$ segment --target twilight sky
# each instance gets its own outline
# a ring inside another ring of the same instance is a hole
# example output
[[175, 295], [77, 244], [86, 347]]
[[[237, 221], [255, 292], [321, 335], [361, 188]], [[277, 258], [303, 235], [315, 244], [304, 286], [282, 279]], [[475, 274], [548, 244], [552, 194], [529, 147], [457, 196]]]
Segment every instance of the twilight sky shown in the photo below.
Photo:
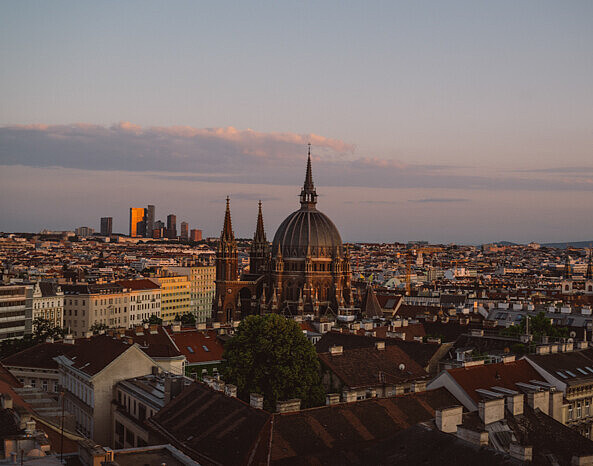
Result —
[[127, 232], [128, 207], [155, 204], [158, 219], [171, 212], [209, 235], [217, 235], [222, 225], [225, 195], [230, 194], [236, 235], [253, 235], [258, 198], [264, 202], [264, 217], [269, 240], [283, 218], [298, 207], [297, 197], [304, 174], [307, 141], [313, 144], [313, 166], [320, 208], [333, 219], [346, 241], [403, 241], [424, 239], [433, 242], [564, 241], [593, 239], [593, 3], [589, 0], [560, 2], [543, 0], [371, 2], [197, 2], [125, 1], [80, 2], [0, 1], [0, 231], [34, 231], [98, 225], [100, 216], [113, 216], [115, 231]]

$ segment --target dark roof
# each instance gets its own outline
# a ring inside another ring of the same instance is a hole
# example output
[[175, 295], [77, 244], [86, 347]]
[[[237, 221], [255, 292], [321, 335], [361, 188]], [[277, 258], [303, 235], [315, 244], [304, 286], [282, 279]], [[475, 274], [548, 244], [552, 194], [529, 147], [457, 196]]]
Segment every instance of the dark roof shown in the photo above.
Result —
[[393, 345], [397, 346], [401, 349], [412, 359], [422, 367], [427, 367], [431, 359], [439, 349], [441, 345], [435, 344], [428, 344], [417, 342], [410, 342], [392, 338], [379, 338], [348, 333], [330, 332], [326, 332], [315, 346], [317, 353], [325, 353], [329, 352], [330, 347], [336, 345], [343, 346], [344, 350], [349, 349], [374, 347], [377, 341], [384, 341], [386, 346]]
[[484, 466], [519, 465], [524, 464], [505, 454], [464, 441], [451, 434], [446, 434], [434, 428], [428, 428], [421, 424], [406, 429], [383, 441], [364, 450], [360, 456], [364, 459], [364, 464], [417, 465], [429, 465], [433, 464], [448, 465], [477, 465]]
[[178, 350], [168, 336], [165, 329], [162, 326], [152, 325], [148, 328], [140, 327], [133, 329], [128, 329], [125, 331], [125, 335], [130, 338], [141, 347], [141, 348], [148, 356], [156, 358], [163, 358], [178, 357], [183, 354]]
[[43, 297], [56, 296], [58, 291], [59, 286], [57, 283], [49, 282], [39, 282], [40, 291], [41, 291]]
[[263, 410], [255, 409], [237, 398], [229, 397], [199, 382], [195, 382], [157, 413], [149, 422], [164, 438], [166, 443], [171, 443], [202, 464], [221, 464], [236, 465], [245, 464], [257, 447], [266, 443], [262, 437], [264, 427], [268, 424], [271, 415]]
[[524, 414], [520, 416], [507, 416], [507, 422], [521, 444], [533, 446], [533, 464], [554, 464], [551, 459], [557, 460], [557, 464], [569, 466], [576, 463], [572, 463], [573, 456], [593, 456], [593, 442], [567, 426], [544, 414], [539, 410], [534, 410], [525, 403]]
[[501, 387], [513, 390], [517, 390], [516, 382], [528, 383], [532, 380], [545, 381], [531, 365], [525, 360], [514, 361], [514, 362], [487, 364], [451, 369], [447, 371], [463, 389], [474, 402], [478, 403], [482, 397], [476, 390], [479, 389], [489, 389], [494, 386]]
[[445, 389], [439, 389], [388, 398], [378, 398], [305, 410], [298, 412], [274, 415], [274, 420], [271, 458], [273, 464], [368, 464], [368, 450], [373, 448], [377, 441], [391, 438], [394, 434], [421, 422], [433, 419], [435, 410], [458, 404], [453, 396]]
[[445, 295], [441, 295], [440, 300], [441, 305], [461, 305], [465, 304], [466, 300], [467, 299], [465, 295], [451, 294], [452, 295], [443, 294]]
[[461, 335], [468, 332], [470, 328], [466, 325], [460, 325], [454, 322], [443, 323], [441, 322], [432, 322], [426, 321], [423, 323], [426, 334], [432, 336], [441, 337], [443, 342], [454, 342]]
[[70, 353], [74, 348], [74, 345], [58, 342], [53, 343], [41, 343], [14, 354], [3, 359], [2, 363], [7, 366], [18, 367], [25, 367], [49, 369], [58, 369], [58, 365], [54, 358], [61, 355]]
[[372, 286], [368, 285], [366, 293], [361, 304], [361, 309], [364, 316], [370, 318], [379, 317], [383, 317], [383, 312], [379, 303], [376, 295]]
[[115, 282], [125, 288], [132, 290], [150, 290], [159, 289], [160, 287], [158, 284], [148, 279], [138, 279], [134, 280], [122, 280]]
[[[591, 350], [584, 351], [580, 351], [557, 353], [542, 355], [531, 355], [525, 356], [530, 360], [559, 380], [566, 383], [581, 383], [584, 379], [589, 380], [593, 379], [593, 375], [586, 367], [593, 368], [593, 360]], [[558, 372], [563, 373], [566, 377], [559, 376]], [[565, 370], [569, 371], [577, 377], [574, 377]], [[583, 370], [586, 374], [581, 373], [578, 369]]]
[[65, 356], [75, 362], [72, 366], [91, 376], [97, 374], [126, 351], [132, 347], [128, 344], [121, 340], [114, 339], [106, 335], [100, 335], [89, 338], [77, 339], [73, 349]]
[[[318, 355], [321, 361], [347, 386], [351, 388], [374, 386], [380, 385], [384, 382], [394, 384], [406, 382], [426, 377], [428, 375], [424, 369], [414, 361], [403, 351], [394, 345], [390, 345], [381, 350], [374, 348], [362, 348], [343, 350], [342, 354], [334, 355], [327, 353], [322, 353]], [[403, 363], [403, 369], [399, 368]]]

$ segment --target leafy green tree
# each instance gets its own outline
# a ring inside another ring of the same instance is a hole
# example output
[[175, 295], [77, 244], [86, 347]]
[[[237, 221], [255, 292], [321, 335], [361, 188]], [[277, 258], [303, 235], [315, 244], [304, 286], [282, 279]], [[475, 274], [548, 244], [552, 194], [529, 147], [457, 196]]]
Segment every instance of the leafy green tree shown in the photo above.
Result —
[[153, 314], [147, 319], [145, 319], [141, 322], [144, 324], [158, 325], [162, 325], [163, 320], [157, 316]]
[[109, 329], [109, 326], [103, 323], [95, 322], [89, 329], [89, 331], [93, 332], [93, 334], [96, 334], [102, 331]]
[[193, 314], [189, 312], [180, 316], [176, 314], [175, 321], [180, 321], [182, 325], [187, 326], [195, 326], [196, 322], [196, 318], [194, 314]]
[[50, 320], [38, 317], [33, 320], [32, 324], [33, 332], [33, 336], [34, 340], [42, 342], [49, 338], [60, 339], [64, 337], [66, 331], [62, 328], [53, 324]]
[[297, 323], [276, 314], [269, 314], [262, 316], [249, 316], [242, 321], [234, 338], [227, 342], [223, 358], [227, 361], [222, 370], [224, 382], [235, 384], [238, 388], [238, 394], [243, 400], [248, 400], [249, 394], [255, 392], [263, 395], [265, 408], [274, 410], [278, 401], [299, 398], [303, 407], [317, 406], [323, 402], [324, 392], [321, 382], [319, 361], [314, 347], [307, 339]]
[[[567, 338], [569, 335], [569, 331], [567, 327], [555, 326], [543, 311], [534, 316], [529, 318], [529, 333], [535, 336], [548, 336], [554, 338]], [[504, 330], [503, 334], [514, 336], [525, 334], [527, 330], [527, 326], [526, 317], [524, 316], [518, 325], [512, 326]]]

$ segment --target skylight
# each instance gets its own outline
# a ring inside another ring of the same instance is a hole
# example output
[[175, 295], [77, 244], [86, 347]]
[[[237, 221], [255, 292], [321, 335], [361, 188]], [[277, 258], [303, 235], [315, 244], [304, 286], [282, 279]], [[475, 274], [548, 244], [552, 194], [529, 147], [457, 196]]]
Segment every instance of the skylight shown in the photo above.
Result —
[[585, 375], [589, 375], [586, 371], [580, 368], [577, 368], [577, 370], [581, 373]]
[[559, 371], [556, 371], [556, 372], [561, 378], [565, 379], [569, 378], [566, 375]]
[[588, 366], [584, 367], [590, 372], [593, 374], [593, 368], [592, 368]]
[[207, 346], [203, 345], [202, 344], [202, 348], [207, 352], [209, 352], [209, 350]]
[[193, 348], [189, 346], [186, 347], [189, 352], [189, 353], [193, 354], [194, 352]]
[[574, 373], [568, 370], [565, 370], [566, 373], [572, 377], [577, 377]]

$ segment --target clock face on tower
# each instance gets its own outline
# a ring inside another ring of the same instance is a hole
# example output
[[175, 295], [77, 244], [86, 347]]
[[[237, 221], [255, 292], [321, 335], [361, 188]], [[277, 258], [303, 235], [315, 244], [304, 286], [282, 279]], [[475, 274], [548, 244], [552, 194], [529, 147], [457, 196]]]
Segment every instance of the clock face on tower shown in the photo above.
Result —
[[230, 287], [228, 290], [227, 288], [227, 293], [230, 293], [228, 294], [232, 293], [232, 289]]

